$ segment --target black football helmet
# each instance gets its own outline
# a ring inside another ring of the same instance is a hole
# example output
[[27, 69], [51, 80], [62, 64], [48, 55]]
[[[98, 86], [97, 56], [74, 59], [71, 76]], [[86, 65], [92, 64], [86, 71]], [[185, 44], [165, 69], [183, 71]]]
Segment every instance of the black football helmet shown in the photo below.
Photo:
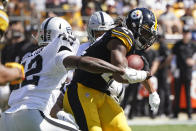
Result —
[[128, 29], [130, 29], [133, 33], [135, 40], [136, 44], [136, 48], [140, 50], [144, 50], [151, 46], [155, 41], [157, 37], [157, 28], [158, 28], [156, 16], [148, 9], [146, 8], [138, 8], [134, 9], [129, 12], [125, 22]]

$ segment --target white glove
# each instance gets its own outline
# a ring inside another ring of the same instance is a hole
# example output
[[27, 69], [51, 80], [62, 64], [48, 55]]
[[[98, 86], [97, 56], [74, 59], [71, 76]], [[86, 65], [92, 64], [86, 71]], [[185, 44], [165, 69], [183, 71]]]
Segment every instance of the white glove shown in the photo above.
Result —
[[120, 83], [114, 80], [108, 88], [109, 93], [110, 91], [110, 95], [113, 99], [114, 98], [115, 101], [119, 103], [121, 102], [124, 97], [125, 88], [123, 87], [122, 83]]
[[144, 81], [147, 77], [148, 76], [147, 73], [149, 73], [143, 70], [136, 70], [132, 68], [126, 67], [125, 70], [125, 74], [121, 76], [125, 79], [128, 80], [129, 83], [136, 83]]
[[160, 99], [158, 93], [156, 91], [152, 93], [149, 95], [149, 103], [151, 107], [151, 110], [156, 113], [158, 110], [160, 102]]
[[108, 73], [103, 73], [102, 76], [104, 80], [108, 83], [108, 91], [110, 92], [110, 96], [117, 102], [120, 103], [124, 97], [124, 88], [122, 84], [123, 83], [120, 83], [110, 78], [111, 75], [112, 77], [112, 74]]

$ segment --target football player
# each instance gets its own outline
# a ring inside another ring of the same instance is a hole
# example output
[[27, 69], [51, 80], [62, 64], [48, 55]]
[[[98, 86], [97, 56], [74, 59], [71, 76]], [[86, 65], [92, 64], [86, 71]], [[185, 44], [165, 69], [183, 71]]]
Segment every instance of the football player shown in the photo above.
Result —
[[84, 70], [93, 73], [106, 73], [117, 74], [122, 75], [127, 78], [132, 77], [130, 73], [125, 71], [125, 69], [120, 68], [111, 64], [100, 59], [95, 58], [86, 56], [82, 57], [78, 56], [75, 56], [79, 45], [79, 41], [72, 34], [72, 29], [69, 23], [63, 19], [58, 17], [52, 17], [45, 19], [41, 25], [38, 37], [38, 44], [40, 48], [31, 53], [28, 53], [23, 57], [22, 62], [25, 68], [25, 73], [26, 77], [24, 81], [20, 84], [20, 88], [13, 91], [10, 95], [8, 105], [9, 103], [10, 108], [3, 113], [0, 122], [1, 131], [53, 131], [78, 130], [77, 126], [72, 123], [55, 119], [50, 117], [50, 112], [60, 93], [60, 89], [65, 80], [67, 76], [67, 72], [72, 69], [76, 68]]
[[[9, 82], [13, 81], [17, 79], [22, 79], [24, 78], [24, 74], [22, 73], [23, 67], [20, 65], [16, 63], [12, 63], [12, 66], [7, 67], [1, 64], [0, 65], [0, 84], [3, 85]], [[7, 29], [9, 24], [9, 20], [7, 15], [4, 11], [0, 10], [0, 42], [2, 38]]]
[[63, 102], [65, 111], [70, 113], [74, 115], [75, 119], [81, 130], [87, 131], [116, 130], [127, 131], [131, 130], [127, 123], [123, 110], [110, 96], [110, 92], [108, 89], [112, 79], [124, 83], [133, 83], [142, 82], [148, 90], [150, 94], [149, 98], [149, 102], [152, 110], [157, 111], [160, 101], [159, 96], [155, 90], [151, 86], [148, 79], [148, 73], [144, 71], [135, 70], [127, 67], [127, 61], [126, 56], [132, 53], [136, 49], [142, 52], [153, 44], [156, 39], [157, 31], [157, 20], [154, 14], [149, 10], [145, 8], [137, 8], [130, 11], [125, 21], [124, 26], [118, 26], [109, 30], [99, 39], [92, 44], [86, 51], [85, 56], [89, 56], [102, 59], [115, 65], [121, 68], [126, 68], [126, 72], [130, 73], [132, 77], [128, 78], [124, 76], [116, 74], [111, 75], [109, 80], [104, 79], [102, 74], [95, 74], [77, 69], [76, 68], [75, 74], [71, 83], [67, 88], [64, 98]]
[[[112, 17], [106, 13], [102, 11], [97, 11], [92, 14], [88, 22], [87, 26], [87, 30], [89, 42], [81, 44], [78, 50], [77, 55], [80, 56], [84, 54], [85, 54], [85, 50], [91, 46], [96, 40], [98, 38], [102, 35], [107, 31], [115, 27], [115, 25], [114, 21]], [[114, 80], [111, 80], [111, 83], [108, 89], [109, 91], [110, 89], [110, 96], [112, 96], [118, 103], [122, 100], [123, 96], [123, 89], [122, 84]], [[104, 79], [107, 81], [110, 79], [107, 77], [111, 76], [107, 74], [103, 74]]]
[[[0, 113], [1, 115], [1, 110], [3, 110], [7, 108], [7, 102], [10, 92], [10, 91], [9, 87], [7, 83], [11, 82], [12, 84], [16, 84], [21, 82], [24, 78], [24, 71], [23, 66], [17, 63], [13, 62], [11, 63], [7, 63], [6, 66], [5, 66], [0, 63], [0, 96]], [[0, 10], [0, 42], [2, 42], [3, 37], [9, 25], [9, 20], [7, 14], [3, 10]], [[7, 1], [2, 1], [2, 4], [4, 5], [0, 5], [0, 7], [1, 9], [5, 9], [6, 4], [4, 3]]]

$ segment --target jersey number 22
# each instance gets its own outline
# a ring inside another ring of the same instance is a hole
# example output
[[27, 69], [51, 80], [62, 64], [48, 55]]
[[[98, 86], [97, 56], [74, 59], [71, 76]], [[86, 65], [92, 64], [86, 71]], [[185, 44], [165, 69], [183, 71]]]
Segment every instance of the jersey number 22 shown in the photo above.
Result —
[[[28, 84], [36, 85], [37, 87], [40, 78], [41, 77], [33, 74], [39, 73], [42, 69], [42, 60], [43, 62], [41, 55], [38, 55], [34, 58], [33, 58], [27, 66], [28, 66], [28, 70], [25, 74], [25, 78], [26, 77], [24, 81], [22, 83], [21, 87], [22, 87]], [[31, 76], [32, 74], [32, 79], [27, 79], [28, 76]], [[35, 64], [35, 67], [32, 66]], [[22, 64], [25, 65], [25, 63]]]

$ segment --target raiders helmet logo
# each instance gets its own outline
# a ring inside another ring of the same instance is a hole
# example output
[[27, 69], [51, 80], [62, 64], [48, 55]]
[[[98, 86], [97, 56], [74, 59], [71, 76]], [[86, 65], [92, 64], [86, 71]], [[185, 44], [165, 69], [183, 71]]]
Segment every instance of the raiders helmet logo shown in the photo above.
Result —
[[140, 10], [136, 10], [131, 13], [131, 18], [134, 19], [140, 19], [142, 15], [142, 12]]

